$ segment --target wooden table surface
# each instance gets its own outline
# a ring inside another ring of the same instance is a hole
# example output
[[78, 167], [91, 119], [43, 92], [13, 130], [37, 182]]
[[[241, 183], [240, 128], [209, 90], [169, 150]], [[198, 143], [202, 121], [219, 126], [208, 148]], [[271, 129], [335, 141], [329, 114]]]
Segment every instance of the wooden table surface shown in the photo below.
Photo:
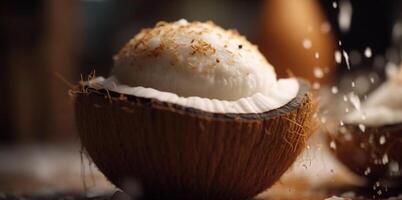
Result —
[[[75, 144], [63, 145], [56, 144], [52, 145], [36, 145], [14, 146], [10, 147], [0, 146], [0, 200], [23, 199], [120, 199], [131, 199], [126, 195], [119, 191], [105, 179], [105, 178], [85, 157], [81, 157], [79, 145]], [[402, 185], [397, 185], [390, 187], [383, 183], [365, 185], [363, 181], [341, 166], [320, 142], [314, 141], [309, 147], [299, 158], [283, 177], [273, 187], [257, 196], [255, 199], [266, 200], [321, 200], [333, 196], [344, 197], [344, 199], [402, 199]]]

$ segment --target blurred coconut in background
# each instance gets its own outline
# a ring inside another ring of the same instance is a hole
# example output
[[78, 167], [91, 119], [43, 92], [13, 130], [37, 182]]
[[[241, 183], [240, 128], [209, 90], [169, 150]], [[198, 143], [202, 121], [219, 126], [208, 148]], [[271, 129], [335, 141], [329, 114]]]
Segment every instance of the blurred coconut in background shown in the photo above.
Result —
[[284, 77], [290, 72], [297, 76], [303, 77], [312, 82], [317, 81], [324, 83], [329, 83], [331, 79], [334, 79], [334, 61], [333, 57], [336, 43], [335, 37], [331, 29], [331, 25], [320, 6], [319, 1], [311, 0], [265, 0], [262, 6], [262, 16], [260, 36], [260, 42], [261, 48], [270, 62], [274, 65], [279, 76]]

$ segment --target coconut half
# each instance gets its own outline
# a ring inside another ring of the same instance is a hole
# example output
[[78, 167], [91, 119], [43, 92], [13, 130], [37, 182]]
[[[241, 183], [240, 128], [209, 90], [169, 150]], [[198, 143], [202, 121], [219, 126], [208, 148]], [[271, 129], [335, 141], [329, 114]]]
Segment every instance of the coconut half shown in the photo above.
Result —
[[111, 182], [121, 188], [127, 179], [139, 181], [145, 196], [153, 198], [200, 199], [244, 199], [252, 197], [272, 185], [289, 167], [304, 147], [312, 129], [314, 106], [308, 83], [295, 78], [278, 80], [272, 66], [267, 62], [258, 49], [235, 31], [225, 30], [211, 23], [191, 22], [182, 20], [172, 23], [161, 22], [151, 29], [144, 29], [128, 42], [122, 50], [114, 57], [115, 63], [111, 76], [107, 78], [99, 77], [91, 79], [81, 84], [74, 90], [77, 125], [83, 145], [95, 163]]
[[367, 100], [362, 104], [360, 108], [346, 115], [343, 120], [345, 125], [337, 129], [338, 131], [329, 134], [332, 141], [336, 147], [333, 151], [342, 163], [354, 172], [373, 181], [384, 179], [402, 181], [402, 107], [402, 68], [400, 69], [388, 69], [388, 80], [368, 96]]

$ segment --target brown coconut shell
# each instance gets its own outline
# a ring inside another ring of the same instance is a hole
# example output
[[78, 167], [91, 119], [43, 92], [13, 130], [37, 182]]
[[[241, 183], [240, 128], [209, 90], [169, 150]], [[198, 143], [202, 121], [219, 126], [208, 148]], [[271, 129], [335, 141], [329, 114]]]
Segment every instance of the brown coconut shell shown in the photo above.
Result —
[[128, 178], [137, 181], [141, 184], [143, 193], [147, 198], [156, 199], [162, 198], [169, 199], [244, 199], [252, 197], [265, 190], [278, 180], [281, 175], [287, 170], [306, 145], [306, 141], [312, 132], [314, 106], [308, 84], [304, 81], [300, 81], [301, 87], [297, 97], [283, 107], [267, 112], [255, 114], [224, 114], [212, 113], [152, 99], [123, 95], [109, 91], [80, 86], [74, 91], [76, 116], [78, 128], [82, 143], [96, 165], [112, 183], [121, 188]]
[[401, 170], [397, 172], [390, 170], [391, 165], [396, 165], [402, 168], [402, 124], [390, 125], [378, 127], [369, 127], [365, 128], [364, 133], [357, 125], [351, 124], [346, 124], [342, 129], [342, 133], [330, 133], [328, 142], [334, 141], [337, 147], [332, 149], [332, 151], [340, 161], [352, 171], [358, 175], [366, 177], [370, 181], [386, 180], [395, 181], [402, 181]]

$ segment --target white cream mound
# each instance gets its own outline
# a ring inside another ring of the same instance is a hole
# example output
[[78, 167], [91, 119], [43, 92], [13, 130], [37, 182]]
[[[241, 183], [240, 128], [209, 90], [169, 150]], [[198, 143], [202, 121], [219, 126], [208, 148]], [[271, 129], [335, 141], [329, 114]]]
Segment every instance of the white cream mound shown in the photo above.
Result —
[[233, 30], [225, 30], [211, 22], [204, 23], [200, 22], [188, 22], [184, 19], [172, 23], [160, 22], [152, 29], [144, 29], [128, 42], [122, 50], [114, 58], [114, 67], [112, 71], [112, 76], [107, 79], [99, 78], [93, 81], [107, 89], [125, 94], [149, 98], [153, 98], [163, 101], [199, 109], [205, 111], [223, 113], [257, 113], [264, 112], [281, 107], [296, 97], [300, 86], [296, 79], [277, 80], [275, 72], [273, 68], [259, 51], [257, 47]]
[[362, 124], [372, 126], [377, 126], [390, 125], [395, 124], [402, 123], [402, 68], [398, 71], [395, 69], [388, 70], [388, 80], [384, 83], [372, 93], [368, 96], [367, 100], [362, 104], [360, 111], [356, 110], [345, 116], [345, 122], [355, 124]]

